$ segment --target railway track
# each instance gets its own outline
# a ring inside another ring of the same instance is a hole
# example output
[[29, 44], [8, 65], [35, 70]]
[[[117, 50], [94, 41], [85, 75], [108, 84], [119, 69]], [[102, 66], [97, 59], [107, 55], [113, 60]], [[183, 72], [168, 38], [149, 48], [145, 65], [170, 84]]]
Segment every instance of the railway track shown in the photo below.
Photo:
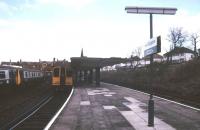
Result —
[[[35, 111], [41, 106], [45, 103], [52, 98], [51, 95], [47, 95], [43, 97], [42, 97], [40, 102], [36, 103], [34, 106], [30, 104], [29, 104], [26, 106], [22, 106], [22, 104], [20, 104], [16, 106], [11, 109], [9, 109], [6, 111], [5, 112], [5, 117], [9, 118], [7, 119], [9, 120], [5, 120], [3, 124], [4, 125], [0, 127], [0, 130], [12, 129], [13, 125], [14, 126], [25, 119], [26, 117], [30, 115]], [[18, 111], [14, 111], [14, 109], [19, 109], [20, 105], [22, 110], [22, 112], [14, 114], [13, 113]], [[23, 107], [29, 107], [24, 109]]]
[[0, 103], [0, 130], [7, 129], [9, 125], [17, 121], [19, 117], [23, 118], [24, 113], [28, 113], [33, 106], [35, 106], [44, 99], [53, 94], [53, 92], [51, 88], [47, 86], [39, 85], [31, 87], [29, 86], [17, 89], [16, 88], [12, 88], [6, 89], [6, 92], [4, 89], [0, 89], [1, 90], [0, 95], [1, 98]]
[[[6, 96], [6, 97], [3, 103], [1, 100], [0, 109], [0, 130], [17, 129], [21, 129], [19, 130], [26, 129], [33, 129], [35, 130], [44, 128], [52, 117], [57, 111], [59, 108], [65, 101], [70, 93], [71, 90], [59, 91], [60, 92], [51, 91], [54, 89], [48, 89], [44, 88], [46, 89], [42, 89], [42, 91], [38, 91], [38, 94], [34, 93], [35, 94], [31, 94], [32, 91], [28, 92], [29, 93], [20, 97], [21, 96], [19, 96], [21, 92], [18, 92], [18, 95], [15, 94], [14, 96], [10, 95]], [[13, 99], [11, 100], [7, 103], [6, 104], [6, 99], [9, 99], [9, 98]], [[16, 96], [18, 98], [12, 98]], [[22, 97], [24, 97], [23, 101]], [[9, 102], [12, 102], [12, 104], [10, 103]]]
[[31, 112], [22, 118], [18, 122], [14, 124], [9, 126], [8, 129], [15, 130], [35, 130], [41, 130], [45, 128], [45, 127], [58, 110], [62, 105], [65, 101], [69, 95], [71, 91], [72, 90], [66, 90], [68, 91], [63, 91], [55, 92], [52, 96], [47, 99], [42, 103], [36, 107], [34, 111]]

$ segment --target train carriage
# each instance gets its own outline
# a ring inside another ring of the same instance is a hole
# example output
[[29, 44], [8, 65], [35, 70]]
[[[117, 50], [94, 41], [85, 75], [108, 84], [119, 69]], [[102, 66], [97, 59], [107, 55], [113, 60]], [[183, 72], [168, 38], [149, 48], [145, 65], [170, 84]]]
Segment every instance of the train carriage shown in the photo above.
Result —
[[52, 86], [58, 87], [61, 86], [59, 87], [66, 86], [64, 87], [71, 86], [73, 85], [72, 71], [70, 67], [68, 66], [55, 66], [53, 69], [52, 74], [53, 72], [52, 77]]
[[1, 66], [0, 69], [0, 86], [10, 86], [17, 85], [21, 84], [21, 80], [20, 69], [19, 71], [20, 67], [15, 67], [5, 66]]
[[44, 75], [42, 74], [44, 73], [39, 70], [29, 69], [23, 68], [19, 66], [1, 66], [0, 69], [0, 86], [18, 86], [27, 85], [38, 82], [42, 81]]

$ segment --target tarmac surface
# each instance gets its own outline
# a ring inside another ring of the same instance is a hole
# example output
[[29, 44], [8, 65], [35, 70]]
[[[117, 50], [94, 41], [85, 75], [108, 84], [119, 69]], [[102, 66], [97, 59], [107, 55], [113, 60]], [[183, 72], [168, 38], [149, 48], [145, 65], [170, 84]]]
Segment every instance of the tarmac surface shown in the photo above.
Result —
[[155, 107], [154, 127], [148, 127], [148, 118], [147, 107], [149, 96], [146, 94], [127, 88], [111, 84], [101, 83], [101, 87], [97, 87], [94, 85], [88, 85], [80, 86], [76, 87], [72, 96], [68, 103], [56, 120], [53, 124], [50, 129], [53, 130], [177, 130], [200, 130], [200, 111], [197, 109], [193, 109], [189, 107], [178, 104], [174, 102], [168, 101], [160, 98], [154, 97]]

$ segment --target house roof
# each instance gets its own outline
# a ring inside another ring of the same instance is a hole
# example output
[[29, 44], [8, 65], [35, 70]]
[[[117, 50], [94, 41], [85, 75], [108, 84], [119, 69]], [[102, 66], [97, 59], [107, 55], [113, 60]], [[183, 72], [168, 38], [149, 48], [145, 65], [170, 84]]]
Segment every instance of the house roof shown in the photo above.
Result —
[[186, 53], [190, 53], [195, 54], [195, 52], [190, 49], [183, 47], [175, 47], [174, 49], [169, 52], [165, 53], [164, 56], [170, 56], [175, 54]]

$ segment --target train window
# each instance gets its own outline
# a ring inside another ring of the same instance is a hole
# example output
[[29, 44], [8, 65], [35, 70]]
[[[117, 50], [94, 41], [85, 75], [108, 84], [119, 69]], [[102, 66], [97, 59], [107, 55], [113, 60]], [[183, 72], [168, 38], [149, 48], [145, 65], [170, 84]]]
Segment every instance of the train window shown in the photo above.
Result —
[[25, 78], [29, 77], [28, 76], [28, 72], [26, 70], [25, 72]]
[[31, 71], [30, 73], [30, 78], [34, 77], [33, 76], [33, 73]]
[[1, 79], [5, 78], [5, 71], [0, 71], [0, 77]]
[[72, 76], [72, 71], [67, 69], [66, 70], [66, 76], [68, 77]]
[[59, 71], [60, 69], [59, 68], [55, 68], [53, 74], [54, 72], [54, 77], [59, 77]]
[[30, 78], [30, 72], [27, 72], [27, 78]]
[[9, 72], [9, 76], [11, 79], [14, 78], [14, 74], [13, 70], [10, 70]]

